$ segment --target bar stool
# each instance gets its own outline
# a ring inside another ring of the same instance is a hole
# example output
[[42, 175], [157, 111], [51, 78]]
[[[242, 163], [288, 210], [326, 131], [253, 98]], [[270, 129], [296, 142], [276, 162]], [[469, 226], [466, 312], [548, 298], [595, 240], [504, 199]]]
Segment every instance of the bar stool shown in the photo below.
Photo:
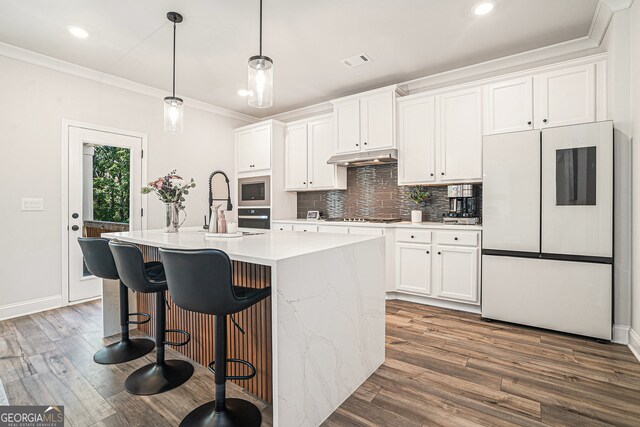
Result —
[[[77, 238], [84, 257], [85, 264], [89, 272], [99, 278], [119, 281], [121, 340], [103, 348], [94, 354], [94, 362], [101, 364], [115, 364], [130, 361], [146, 355], [153, 350], [155, 343], [149, 339], [129, 339], [129, 324], [143, 324], [151, 321], [148, 313], [129, 313], [128, 290], [119, 277], [112, 254], [109, 248], [107, 239], [99, 238]], [[144, 264], [145, 271], [156, 272], [161, 265], [158, 261]], [[133, 321], [128, 318], [133, 315], [146, 317], [140, 321]]]
[[[210, 426], [227, 427], [260, 427], [262, 418], [259, 409], [247, 400], [233, 398], [225, 399], [226, 379], [235, 379], [244, 380], [253, 378], [256, 373], [255, 366], [244, 360], [226, 357], [227, 315], [232, 315], [248, 308], [269, 296], [271, 292], [270, 288], [257, 289], [233, 286], [232, 277], [232, 264], [227, 254], [219, 250], [210, 249], [202, 250], [177, 250], [160, 248], [160, 252], [163, 263], [172, 300], [185, 310], [215, 315], [215, 360], [209, 364], [209, 369], [215, 374], [215, 400], [202, 405], [191, 412], [182, 420], [180, 427]], [[226, 376], [226, 366], [228, 362], [241, 364], [249, 368], [250, 373], [246, 375]], [[232, 318], [233, 323], [243, 332]]]
[[[190, 340], [190, 334], [186, 331], [175, 329], [166, 329], [165, 292], [168, 288], [164, 273], [151, 276], [147, 273], [141, 250], [133, 244], [111, 241], [109, 245], [119, 274], [126, 286], [137, 292], [155, 294], [155, 332], [156, 362], [148, 364], [129, 375], [125, 382], [125, 388], [129, 393], [137, 395], [151, 395], [161, 393], [176, 388], [188, 380], [192, 375], [194, 371], [193, 365], [184, 360], [165, 360], [165, 345], [180, 346], [186, 345]], [[166, 341], [166, 332], [184, 334], [187, 340], [181, 342]]]

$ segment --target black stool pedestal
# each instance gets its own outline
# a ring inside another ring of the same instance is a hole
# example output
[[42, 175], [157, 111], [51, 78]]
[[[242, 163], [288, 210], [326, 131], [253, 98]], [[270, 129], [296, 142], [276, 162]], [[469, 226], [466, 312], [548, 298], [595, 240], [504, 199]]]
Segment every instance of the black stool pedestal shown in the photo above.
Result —
[[260, 426], [262, 418], [259, 409], [254, 405], [246, 400], [233, 398], [229, 398], [225, 400], [225, 409], [221, 412], [215, 411], [216, 401], [209, 402], [200, 406], [188, 414], [180, 423], [180, 427], [221, 427]]

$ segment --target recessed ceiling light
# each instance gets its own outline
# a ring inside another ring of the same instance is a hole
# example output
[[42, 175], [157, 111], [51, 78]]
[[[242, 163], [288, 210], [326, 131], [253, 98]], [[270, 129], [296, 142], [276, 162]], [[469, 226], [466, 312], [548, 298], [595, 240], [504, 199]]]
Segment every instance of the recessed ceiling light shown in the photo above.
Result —
[[245, 89], [241, 89], [239, 90], [238, 91], [238, 95], [242, 97], [245, 97], [250, 95], [251, 93], [251, 91]]
[[495, 5], [492, 1], [486, 1], [478, 3], [474, 6], [473, 10], [475, 14], [480, 16], [485, 15], [489, 13], [494, 9]]
[[74, 26], [71, 26], [67, 27], [68, 31], [74, 36], [78, 38], [86, 38], [90, 35], [89, 34], [86, 30], [80, 27]]

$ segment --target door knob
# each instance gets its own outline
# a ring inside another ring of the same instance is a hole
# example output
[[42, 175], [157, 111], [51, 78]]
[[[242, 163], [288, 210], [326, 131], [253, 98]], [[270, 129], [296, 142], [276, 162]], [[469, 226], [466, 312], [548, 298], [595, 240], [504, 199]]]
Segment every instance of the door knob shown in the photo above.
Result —
[[543, 122], [546, 123], [549, 121], [547, 119], [543, 119]]
[[446, 174], [443, 172], [441, 172], [441, 175], [443, 176]]
[[426, 250], [426, 254], [429, 254], [431, 252], [427, 251]]
[[72, 216], [73, 219], [77, 219], [79, 216], [79, 214], [77, 213], [73, 213]]
[[533, 123], [530, 121], [528, 121], [527, 124], [530, 125]]
[[70, 228], [74, 231], [78, 231], [79, 230], [79, 226], [78, 225], [74, 225]]
[[436, 253], [439, 255], [441, 255], [441, 252]]
[[430, 176], [434, 176], [434, 174], [432, 173], [430, 173]]

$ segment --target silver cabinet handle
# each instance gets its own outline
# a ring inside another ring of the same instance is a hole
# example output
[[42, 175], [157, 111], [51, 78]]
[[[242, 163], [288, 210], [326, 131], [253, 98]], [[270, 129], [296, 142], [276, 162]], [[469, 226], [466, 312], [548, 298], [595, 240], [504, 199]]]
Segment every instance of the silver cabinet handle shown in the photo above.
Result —
[[239, 215], [238, 218], [241, 219], [267, 219], [269, 218], [268, 215], [251, 216], [252, 215]]

